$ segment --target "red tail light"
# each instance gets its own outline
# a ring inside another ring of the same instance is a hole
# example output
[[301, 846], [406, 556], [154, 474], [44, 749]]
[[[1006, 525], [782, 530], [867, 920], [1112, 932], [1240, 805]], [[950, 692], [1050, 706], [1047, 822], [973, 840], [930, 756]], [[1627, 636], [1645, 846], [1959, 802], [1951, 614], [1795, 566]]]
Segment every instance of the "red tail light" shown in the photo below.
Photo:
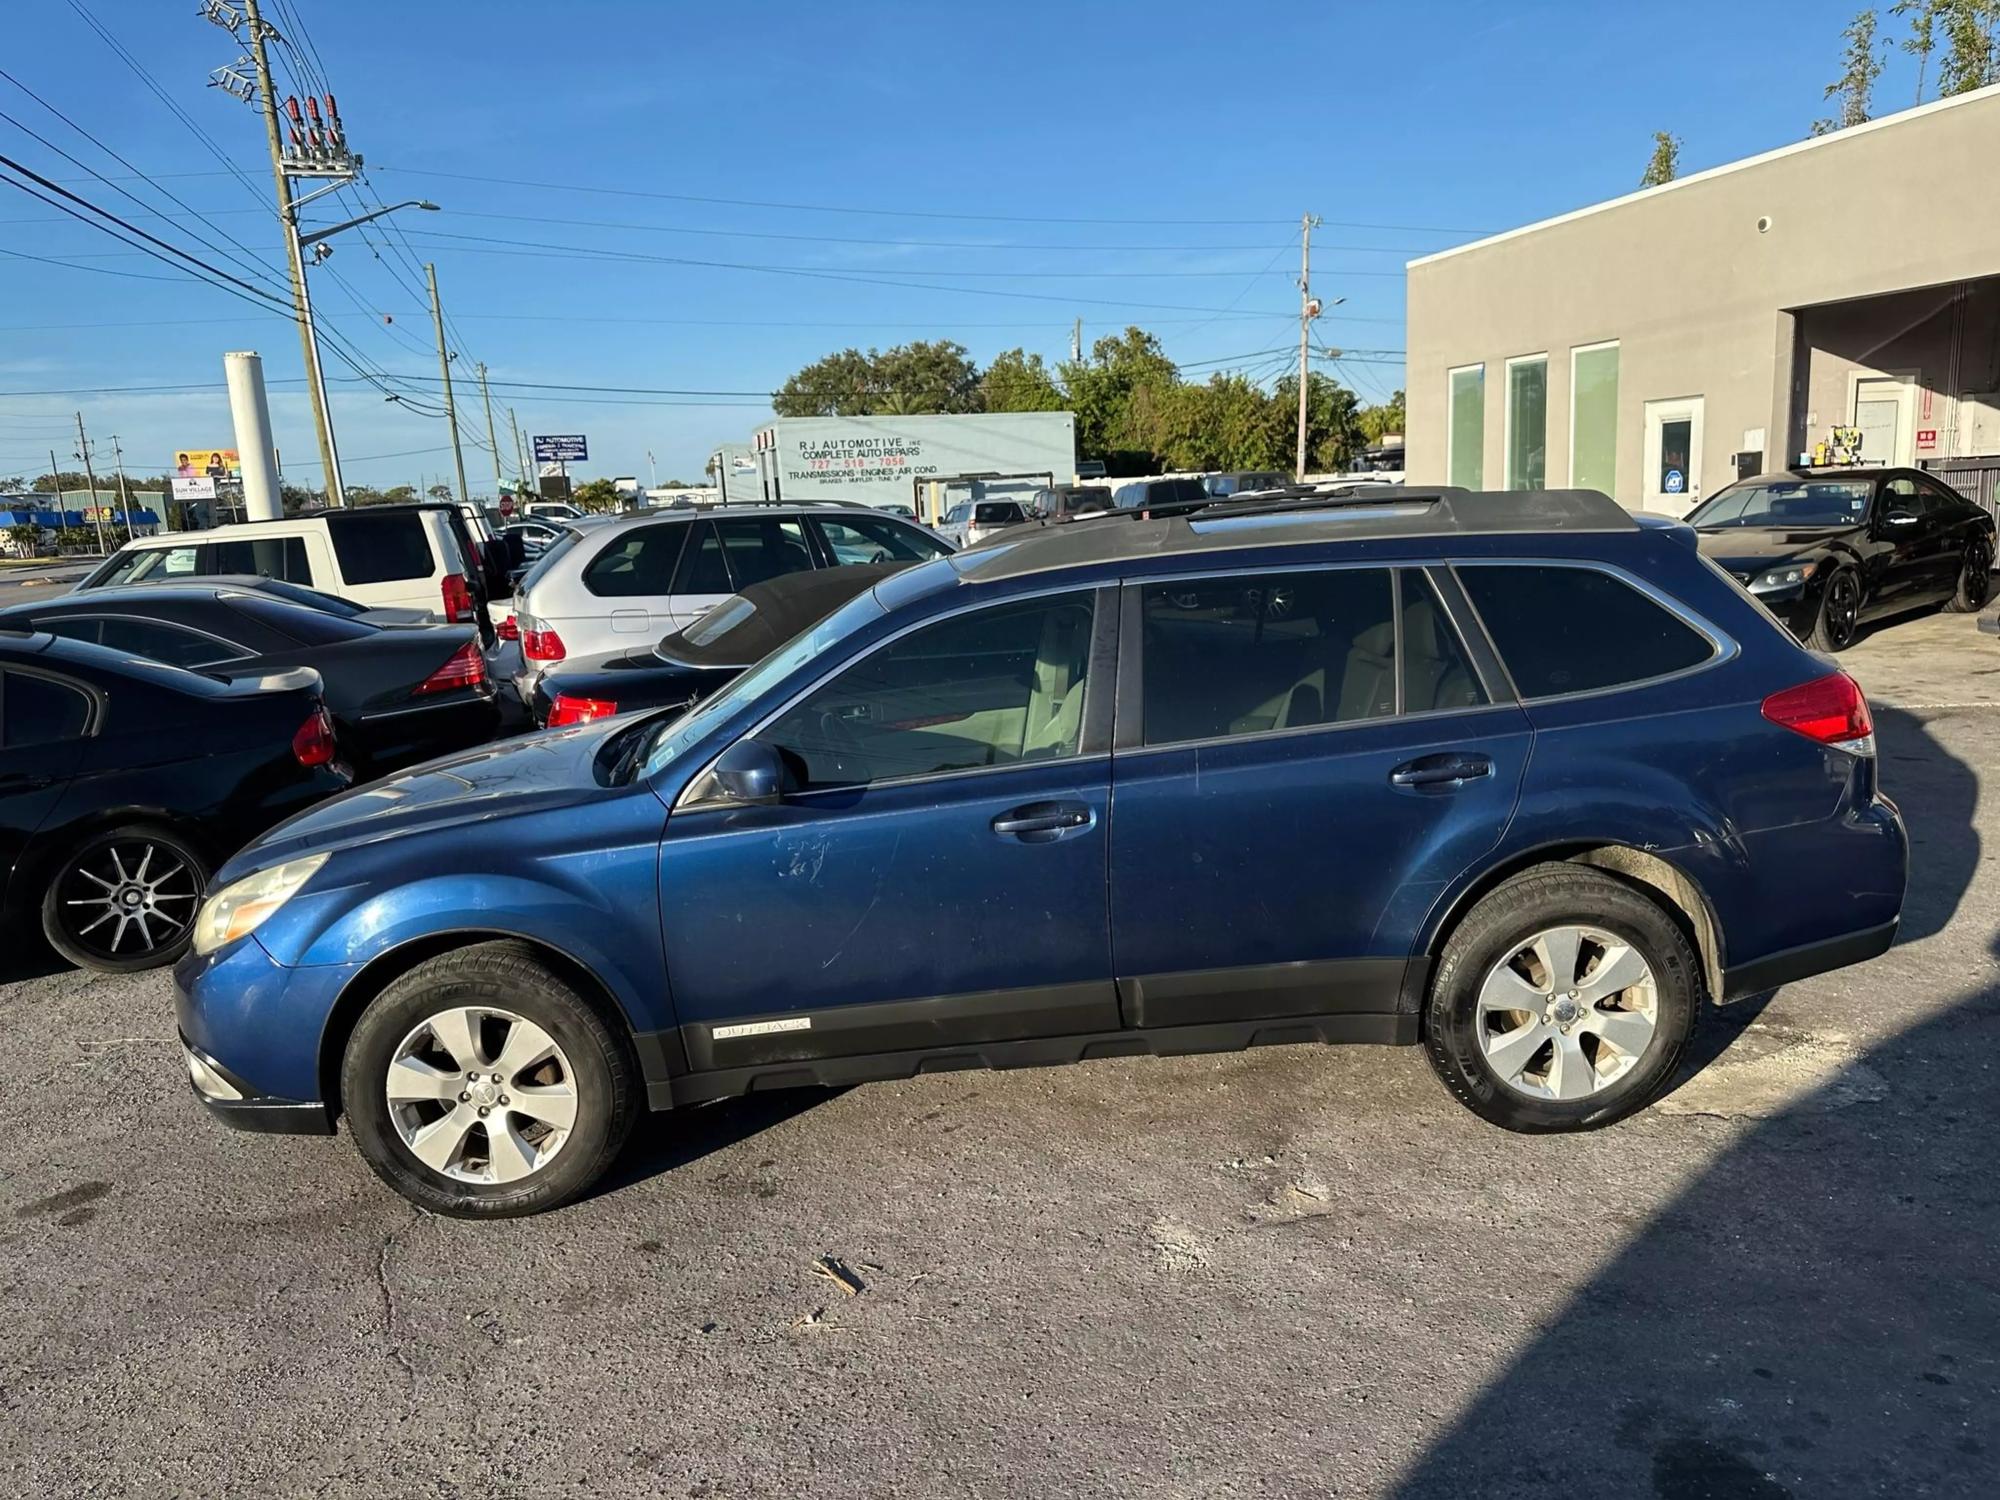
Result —
[[542, 628], [526, 628], [520, 632], [525, 659], [541, 662], [558, 661], [565, 659], [566, 650], [558, 633], [552, 629]]
[[336, 753], [333, 723], [324, 706], [319, 706], [293, 736], [292, 751], [300, 766], [311, 768], [328, 764], [334, 760]]
[[616, 715], [618, 705], [613, 701], [557, 693], [550, 710], [546, 726], [552, 728], [570, 724], [583, 723]]
[[498, 639], [505, 641], [520, 641], [521, 634], [516, 615], [509, 613], [495, 626]]
[[475, 642], [469, 642], [456, 652], [439, 668], [414, 688], [412, 697], [482, 685], [486, 679], [484, 660]]
[[443, 610], [447, 623], [467, 623], [473, 618], [474, 608], [470, 586], [464, 576], [454, 573], [445, 575], [441, 584]]
[[1765, 719], [1819, 743], [1866, 755], [1875, 753], [1872, 719], [1866, 699], [1857, 683], [1845, 673], [1838, 672], [1770, 695], [1760, 707]]

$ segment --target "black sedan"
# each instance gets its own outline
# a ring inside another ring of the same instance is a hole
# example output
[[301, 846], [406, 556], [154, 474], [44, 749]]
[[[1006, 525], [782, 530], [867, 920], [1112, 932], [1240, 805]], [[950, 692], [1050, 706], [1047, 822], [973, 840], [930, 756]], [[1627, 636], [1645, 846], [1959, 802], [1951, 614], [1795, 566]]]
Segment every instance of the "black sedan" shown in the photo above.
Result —
[[45, 633], [0, 628], [0, 932], [38, 920], [53, 948], [79, 966], [125, 973], [172, 962], [187, 948], [211, 873], [248, 839], [350, 783], [315, 673], [305, 669], [227, 677], [186, 671]]
[[644, 709], [692, 706], [859, 594], [912, 563], [898, 562], [847, 565], [783, 575], [749, 587], [720, 603], [683, 630], [666, 636], [656, 646], [563, 661], [545, 670], [537, 681], [530, 707], [537, 725], [549, 728]]
[[255, 589], [203, 580], [97, 589], [39, 600], [0, 610], [0, 626], [38, 629], [179, 667], [234, 676], [308, 667], [318, 673], [346, 755], [358, 773], [368, 777], [487, 742], [499, 727], [500, 712], [482, 655], [467, 625], [385, 623], [364, 610], [349, 614]]
[[1801, 639], [1817, 650], [1840, 651], [1852, 644], [1862, 622], [1938, 604], [1955, 611], [1976, 612], [1989, 601], [1995, 550], [1994, 518], [1928, 474], [1910, 468], [1791, 470], [1742, 480], [1723, 489], [1685, 518], [1697, 531], [1699, 550], [1737, 578]]

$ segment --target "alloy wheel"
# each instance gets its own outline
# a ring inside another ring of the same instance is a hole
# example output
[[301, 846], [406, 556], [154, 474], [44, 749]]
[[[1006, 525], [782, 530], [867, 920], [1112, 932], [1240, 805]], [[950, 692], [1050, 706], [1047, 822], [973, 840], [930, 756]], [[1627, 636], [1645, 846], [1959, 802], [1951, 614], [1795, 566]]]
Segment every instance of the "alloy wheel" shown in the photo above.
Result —
[[1991, 593], [1991, 563], [1983, 546], [1975, 543], [1968, 551], [1964, 565], [1959, 597], [1965, 601], [1969, 611], [1976, 611], [1984, 607]]
[[1859, 588], [1851, 572], [1837, 572], [1829, 584], [1823, 605], [1826, 637], [1835, 650], [1843, 649], [1852, 644], [1857, 630], [1859, 606]]
[[203, 892], [202, 878], [185, 857], [171, 847], [143, 837], [111, 840], [87, 851], [66, 870], [59, 896], [62, 926], [70, 942], [89, 953], [110, 960], [128, 960], [173, 947], [185, 937], [194, 920]]
[[394, 1050], [384, 1084], [390, 1118], [403, 1144], [426, 1166], [455, 1181], [487, 1185], [515, 1183], [545, 1168], [568, 1141], [579, 1113], [575, 1074], [562, 1048], [546, 1029], [510, 1011], [461, 1006], [435, 1013], [410, 1030]]
[[1477, 998], [1477, 1034], [1482, 1056], [1496, 1079], [1508, 1090], [1534, 1099], [1574, 1101], [1596, 1094], [1630, 1073], [1653, 1045], [1658, 1024], [1658, 991], [1649, 963], [1633, 945], [1601, 929], [1578, 925], [1548, 928], [1517, 944], [1486, 974]]

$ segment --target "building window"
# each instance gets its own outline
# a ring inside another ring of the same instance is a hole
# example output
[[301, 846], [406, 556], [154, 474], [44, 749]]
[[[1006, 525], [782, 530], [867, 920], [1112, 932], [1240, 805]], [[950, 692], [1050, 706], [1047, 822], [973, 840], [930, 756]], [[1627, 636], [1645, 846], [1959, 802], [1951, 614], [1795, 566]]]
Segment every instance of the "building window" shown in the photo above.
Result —
[[1448, 371], [1449, 407], [1447, 441], [1448, 480], [1451, 485], [1475, 490], [1484, 488], [1483, 464], [1484, 406], [1483, 365], [1472, 365]]
[[1507, 361], [1507, 400], [1505, 414], [1505, 457], [1506, 489], [1519, 491], [1545, 488], [1546, 476], [1547, 356], [1534, 355]]
[[1619, 344], [1610, 342], [1572, 349], [1570, 484], [1575, 487], [1593, 489], [1608, 495], [1615, 495], [1618, 416]]

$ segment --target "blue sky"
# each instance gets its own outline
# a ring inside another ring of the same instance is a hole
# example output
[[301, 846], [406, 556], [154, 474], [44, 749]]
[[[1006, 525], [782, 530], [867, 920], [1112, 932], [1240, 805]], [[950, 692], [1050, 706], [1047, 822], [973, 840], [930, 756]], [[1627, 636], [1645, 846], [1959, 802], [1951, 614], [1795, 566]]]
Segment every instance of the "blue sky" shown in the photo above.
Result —
[[[828, 350], [951, 336], [982, 360], [1016, 344], [1060, 359], [1077, 316], [1089, 341], [1132, 322], [1152, 329], [1184, 366], [1274, 372], [1295, 328], [1298, 215], [1316, 212], [1314, 291], [1345, 299], [1320, 330], [1365, 398], [1402, 384], [1402, 262], [1414, 255], [1631, 190], [1661, 128], [1682, 136], [1684, 173], [1799, 139], [1818, 113], [1855, 0], [1633, 6], [1596, 3], [1116, 3], [692, 5], [682, 0], [401, 0], [267, 0], [267, 19], [309, 38], [379, 201], [433, 198], [443, 211], [396, 215], [401, 235], [346, 233], [312, 285], [331, 326], [368, 369], [410, 376], [435, 401], [437, 367], [416, 264], [434, 260], [454, 326], [461, 415], [484, 437], [471, 363], [489, 366], [504, 444], [509, 405], [526, 431], [588, 433], [594, 473], [692, 477], [716, 443], [744, 439], [768, 410], [754, 393]], [[107, 462], [115, 432], [133, 469], [158, 473], [175, 447], [232, 446], [219, 356], [238, 347], [263, 353], [288, 478], [318, 482], [297, 337], [287, 320], [195, 283], [10, 188], [0, 190], [0, 247], [71, 265], [0, 256], [0, 476], [44, 471], [52, 444], [68, 467], [79, 406]], [[49, 0], [10, 8], [2, 68], [157, 182], [139, 181], [1, 77], [0, 152], [190, 249], [196, 234], [279, 268], [261, 121], [204, 80], [236, 50], [187, 0]], [[444, 422], [393, 406], [368, 382], [336, 378], [333, 410], [348, 481], [384, 486], [446, 476], [451, 461]], [[240, 182], [85, 22], [81, 4], [250, 179]], [[1914, 65], [1896, 54], [1877, 90], [1878, 114], [1911, 102]], [[27, 126], [169, 216], [155, 219], [27, 134]], [[467, 447], [473, 491], [492, 489], [492, 458]], [[166, 385], [213, 389], [56, 394], [74, 388]], [[202, 226], [158, 195], [163, 187], [209, 217]], [[548, 385], [630, 387], [628, 394], [556, 392]]]

